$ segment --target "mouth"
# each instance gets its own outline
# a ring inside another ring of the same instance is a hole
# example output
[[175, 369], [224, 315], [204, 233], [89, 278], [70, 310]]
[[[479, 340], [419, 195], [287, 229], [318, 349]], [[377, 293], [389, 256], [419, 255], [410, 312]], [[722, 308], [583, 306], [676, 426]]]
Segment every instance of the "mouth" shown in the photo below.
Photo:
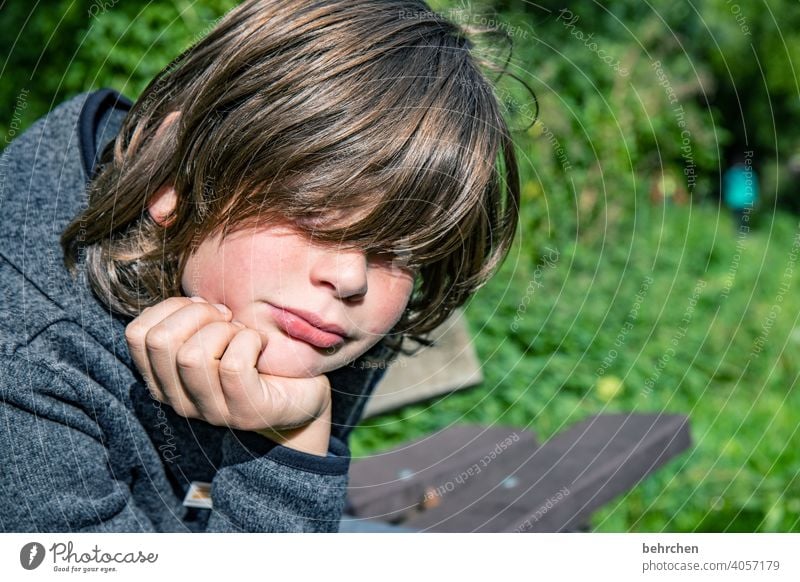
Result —
[[[340, 327], [332, 324], [321, 323], [318, 318], [312, 314], [287, 309], [268, 304], [271, 310], [276, 323], [285, 333], [291, 337], [305, 342], [313, 346], [324, 349], [340, 346], [345, 343], [347, 336]], [[312, 319], [314, 323], [308, 319]]]

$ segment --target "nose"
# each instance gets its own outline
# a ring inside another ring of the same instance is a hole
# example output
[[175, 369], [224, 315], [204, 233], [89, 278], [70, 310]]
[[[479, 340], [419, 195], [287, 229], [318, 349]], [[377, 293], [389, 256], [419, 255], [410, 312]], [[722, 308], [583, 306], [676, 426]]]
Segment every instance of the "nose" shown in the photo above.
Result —
[[312, 283], [316, 285], [328, 286], [339, 299], [356, 299], [366, 294], [368, 288], [367, 281], [367, 260], [365, 252], [360, 250], [338, 248], [330, 250], [321, 250], [314, 263], [311, 272]]

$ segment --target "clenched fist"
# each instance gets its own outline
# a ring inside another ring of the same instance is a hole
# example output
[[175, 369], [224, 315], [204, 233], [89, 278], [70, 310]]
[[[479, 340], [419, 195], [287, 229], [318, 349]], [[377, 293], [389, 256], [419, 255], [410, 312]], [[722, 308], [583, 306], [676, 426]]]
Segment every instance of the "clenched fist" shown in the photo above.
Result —
[[126, 339], [133, 359], [154, 398], [171, 406], [180, 416], [204, 420], [210, 424], [257, 432], [288, 446], [316, 454], [326, 455], [330, 429], [331, 395], [330, 383], [325, 375], [309, 378], [291, 378], [262, 374], [255, 368], [258, 357], [267, 344], [267, 335], [232, 320], [232, 314], [225, 305], [210, 304], [201, 298], [171, 297], [145, 310], [126, 327]]

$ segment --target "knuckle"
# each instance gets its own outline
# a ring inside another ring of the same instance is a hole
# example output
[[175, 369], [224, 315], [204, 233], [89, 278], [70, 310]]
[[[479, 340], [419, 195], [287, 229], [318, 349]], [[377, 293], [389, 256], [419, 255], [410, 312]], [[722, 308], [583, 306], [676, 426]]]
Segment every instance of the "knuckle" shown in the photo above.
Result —
[[238, 329], [229, 322], [223, 321], [215, 321], [210, 323], [204, 327], [203, 331], [213, 335], [215, 337], [228, 337], [231, 328]]
[[219, 370], [220, 374], [224, 374], [236, 377], [243, 373], [248, 367], [251, 367], [246, 360], [236, 356], [224, 358], [220, 361]]
[[203, 314], [217, 316], [222, 317], [222, 312], [211, 304], [209, 303], [201, 302], [199, 303], [191, 302], [191, 305], [186, 309], [191, 309], [199, 314]]
[[146, 330], [139, 320], [134, 320], [125, 327], [125, 335], [126, 341], [130, 344], [138, 344], [142, 342], [146, 333]]
[[170, 348], [171, 342], [171, 335], [170, 331], [162, 326], [157, 326], [150, 329], [145, 336], [145, 345], [149, 351], [164, 351]]
[[201, 418], [195, 407], [182, 402], [178, 402], [173, 405], [171, 405], [176, 413], [180, 416], [186, 418]]
[[162, 305], [166, 305], [170, 307], [176, 307], [182, 305], [186, 305], [194, 303], [188, 297], [178, 296], [173, 296], [168, 298], [161, 302]]
[[185, 345], [177, 351], [176, 361], [177, 365], [182, 368], [195, 368], [202, 367], [207, 360], [207, 356], [204, 348], [199, 345]]

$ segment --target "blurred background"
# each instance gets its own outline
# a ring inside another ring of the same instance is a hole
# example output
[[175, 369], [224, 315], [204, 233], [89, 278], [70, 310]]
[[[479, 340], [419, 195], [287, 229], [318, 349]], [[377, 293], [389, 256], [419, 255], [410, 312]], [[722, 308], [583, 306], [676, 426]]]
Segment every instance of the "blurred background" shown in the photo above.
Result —
[[[464, 311], [485, 376], [481, 385], [364, 420], [352, 435], [353, 457], [369, 455], [455, 423], [505, 424], [532, 430], [543, 440], [595, 412], [676, 412], [690, 416], [694, 447], [592, 517], [594, 531], [800, 531], [800, 436], [798, 432], [800, 345], [798, 278], [800, 250], [800, 99], [800, 4], [787, 0], [765, 2], [620, 0], [605, 6], [595, 2], [460, 1], [430, 1], [430, 6], [459, 24], [496, 28], [500, 33], [476, 38], [476, 51], [502, 65], [533, 90], [539, 105], [521, 82], [506, 75], [495, 84], [517, 144], [522, 173], [521, 225], [515, 246], [497, 276], [475, 296]], [[237, 1], [231, 0], [160, 0], [142, 4], [112, 0], [51, 0], [0, 3], [1, 147], [61, 101], [83, 91], [109, 86], [135, 100], [150, 78], [206, 32]]]

